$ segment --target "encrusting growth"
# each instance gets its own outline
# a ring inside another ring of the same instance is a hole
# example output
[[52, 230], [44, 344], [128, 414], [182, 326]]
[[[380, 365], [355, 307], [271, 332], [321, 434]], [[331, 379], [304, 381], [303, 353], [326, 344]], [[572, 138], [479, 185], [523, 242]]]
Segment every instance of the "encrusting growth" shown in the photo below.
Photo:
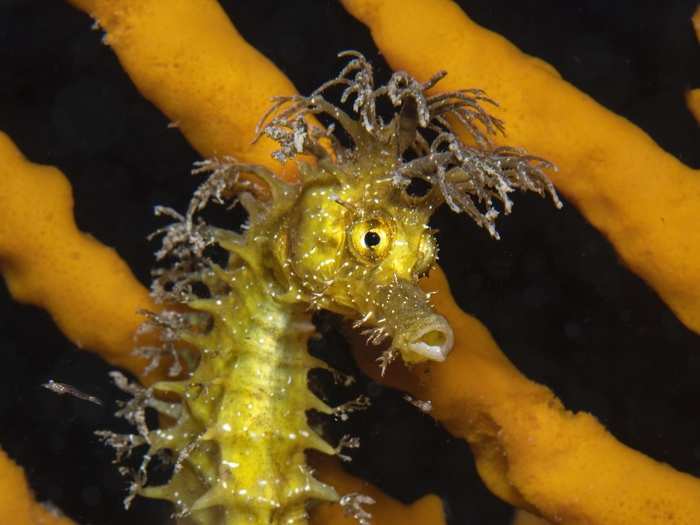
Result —
[[[285, 182], [264, 166], [239, 163], [230, 157], [199, 162], [193, 172], [210, 174], [195, 193], [184, 216], [167, 207], [156, 211], [176, 221], [156, 233], [165, 235], [156, 259], [172, 263], [154, 272], [153, 297], [166, 308], [148, 315], [146, 327], [156, 327], [162, 342], [160, 351], [176, 356], [169, 380], [144, 388], [129, 383], [120, 373], [112, 374], [117, 385], [134, 397], [117, 412], [137, 427], [137, 434], [125, 436], [102, 431], [101, 436], [124, 457], [135, 447], [148, 445], [144, 463], [136, 473], [129, 500], [136, 494], [173, 501], [181, 524], [209, 525], [306, 523], [309, 503], [338, 500], [351, 506], [369, 501], [355, 494], [341, 498], [333, 488], [316, 480], [305, 459], [305, 449], [338, 454], [307, 422], [306, 411], [333, 412], [307, 388], [308, 370], [327, 366], [307, 353], [307, 340], [314, 330], [310, 317], [315, 309], [327, 309], [353, 320], [373, 344], [391, 341], [378, 360], [384, 369], [397, 354], [407, 363], [444, 360], [452, 346], [453, 332], [445, 318], [433, 311], [428, 295], [417, 282], [434, 266], [438, 249], [427, 220], [442, 203], [467, 214], [496, 238], [495, 217], [512, 209], [509, 193], [518, 188], [549, 195], [560, 204], [544, 171], [552, 165], [513, 148], [495, 147], [488, 136], [503, 127], [481, 105], [492, 102], [479, 90], [469, 89], [429, 96], [425, 93], [445, 75], [441, 72], [422, 84], [403, 72], [394, 73], [386, 85], [375, 87], [371, 65], [357, 52], [344, 52], [350, 60], [340, 74], [308, 96], [279, 97], [261, 122], [258, 133], [279, 143], [276, 159], [298, 161], [300, 181]], [[230, 207], [240, 204], [249, 217], [239, 232], [206, 224], [200, 213], [211, 202]], [[168, 451], [174, 462], [173, 476], [165, 486], [145, 486], [149, 460]], [[352, 96], [354, 117], [325, 99], [326, 92], [341, 86], [341, 105]], [[161, 413], [163, 427], [151, 431], [146, 422], [146, 407]], [[386, 122], [378, 112], [377, 101], [384, 98], [398, 111]], [[457, 137], [452, 126], [467, 129], [472, 140], [466, 143]], [[326, 129], [311, 124], [313, 115], [330, 124]], [[370, 519], [366, 508], [352, 511], [363, 521]], [[158, 347], [148, 347], [140, 352], [158, 358]]]

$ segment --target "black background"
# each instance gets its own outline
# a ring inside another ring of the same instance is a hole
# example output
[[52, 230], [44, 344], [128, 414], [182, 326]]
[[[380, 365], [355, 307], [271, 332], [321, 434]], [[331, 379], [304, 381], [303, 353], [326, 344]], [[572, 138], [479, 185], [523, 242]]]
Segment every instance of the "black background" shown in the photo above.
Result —
[[[700, 427], [697, 408], [700, 389], [700, 339], [683, 327], [653, 291], [621, 265], [609, 244], [568, 204], [561, 213], [537, 197], [518, 195], [514, 213], [500, 222], [501, 241], [495, 242], [463, 217], [440, 211], [433, 222], [440, 229], [441, 259], [459, 304], [489, 326], [504, 351], [528, 376], [551, 387], [570, 409], [592, 411], [622, 442], [685, 471], [700, 476]], [[176, 130], [167, 128], [167, 120], [137, 93], [88, 17], [59, 1], [0, 0], [0, 126], [32, 161], [59, 166], [73, 183], [78, 227], [117, 249], [143, 283], [147, 283], [154, 247], [143, 238], [159, 224], [151, 215], [155, 203], [183, 208], [195, 184], [187, 174], [197, 156]], [[697, 0], [666, 2], [612, 1], [511, 2], [504, 0], [460, 1], [473, 20], [502, 34], [524, 50], [550, 62], [569, 81], [611, 109], [643, 127], [662, 147], [693, 167], [700, 167], [700, 130], [684, 106], [683, 91], [700, 85], [700, 57], [689, 20]], [[92, 430], [121, 426], [109, 416], [117, 393], [107, 380], [108, 367], [96, 356], [78, 351], [60, 335], [45, 312], [11, 302], [4, 288], [0, 289], [0, 444], [23, 466], [40, 501], [50, 500], [81, 524], [166, 523], [168, 506], [138, 499], [128, 515], [121, 508], [124, 485]], [[401, 395], [364, 380], [351, 392], [366, 391], [374, 400], [373, 407], [350, 421], [363, 443], [350, 468], [406, 502], [430, 491], [443, 496], [450, 524], [506, 524], [511, 510], [486, 491], [476, 477], [468, 448], [401, 400]], [[303, 94], [337, 73], [336, 52], [353, 47], [367, 54], [383, 79], [390, 73], [365, 29], [332, 0], [281, 1], [222, 1], [241, 33], [285, 72]], [[38, 386], [51, 377], [102, 397], [107, 408], [52, 394]], [[340, 366], [350, 367], [332, 319], [319, 319], [325, 335], [317, 351], [329, 353]]]

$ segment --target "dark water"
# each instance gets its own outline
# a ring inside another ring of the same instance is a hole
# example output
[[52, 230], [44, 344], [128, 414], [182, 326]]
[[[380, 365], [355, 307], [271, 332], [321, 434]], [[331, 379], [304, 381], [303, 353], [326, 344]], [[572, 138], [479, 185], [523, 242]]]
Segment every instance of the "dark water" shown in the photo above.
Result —
[[[509, 357], [530, 377], [551, 387], [570, 409], [591, 411], [624, 443], [684, 471], [700, 475], [700, 338], [686, 330], [648, 287], [620, 265], [612, 248], [570, 205], [560, 212], [540, 199], [519, 194], [514, 214], [500, 223], [501, 241], [493, 241], [463, 218], [441, 211], [433, 221], [440, 230], [441, 260], [461, 307], [484, 321]], [[151, 212], [154, 203], [183, 208], [196, 182], [186, 175], [197, 155], [158, 111], [140, 97], [97, 32], [90, 31], [90, 19], [59, 1], [0, 0], [0, 129], [7, 131], [32, 161], [57, 165], [73, 182], [78, 226], [119, 251], [143, 283], [147, 281], [154, 247], [143, 238], [158, 225]], [[683, 104], [683, 90], [700, 86], [700, 54], [689, 22], [696, 0], [668, 2], [531, 2], [477, 0], [460, 2], [477, 22], [502, 34], [528, 52], [551, 62], [568, 81], [643, 128], [664, 148], [691, 166], [700, 167], [700, 131]], [[24, 467], [40, 500], [50, 500], [79, 522], [97, 525], [166, 523], [167, 507], [138, 499], [129, 515], [122, 510], [123, 483], [110, 463], [111, 455], [91, 434], [97, 428], [118, 428], [108, 409], [54, 395], [38, 386], [50, 377], [102, 397], [109, 406], [118, 394], [107, 380], [108, 367], [91, 354], [79, 352], [60, 335], [44, 312], [12, 303], [3, 287], [0, 308], [0, 445]], [[450, 524], [506, 524], [511, 510], [481, 487], [468, 448], [401, 400], [401, 395], [364, 380], [356, 387], [374, 397], [373, 408], [350, 421], [363, 444], [349, 468], [404, 501], [432, 491], [444, 497]], [[245, 37], [279, 66], [303, 93], [311, 90], [337, 72], [336, 51], [352, 48], [363, 51], [382, 76], [390, 72], [365, 29], [331, 0], [222, 2]], [[342, 361], [342, 342], [326, 319], [320, 320], [327, 330], [324, 351], [336, 348], [335, 359]]]

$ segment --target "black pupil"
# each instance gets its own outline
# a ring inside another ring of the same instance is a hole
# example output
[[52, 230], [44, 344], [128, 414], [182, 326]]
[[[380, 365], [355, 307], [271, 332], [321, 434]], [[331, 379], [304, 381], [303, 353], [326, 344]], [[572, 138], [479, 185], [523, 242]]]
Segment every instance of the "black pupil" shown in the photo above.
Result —
[[373, 231], [369, 231], [365, 234], [364, 239], [365, 245], [370, 248], [378, 245], [381, 241], [381, 237], [377, 232]]

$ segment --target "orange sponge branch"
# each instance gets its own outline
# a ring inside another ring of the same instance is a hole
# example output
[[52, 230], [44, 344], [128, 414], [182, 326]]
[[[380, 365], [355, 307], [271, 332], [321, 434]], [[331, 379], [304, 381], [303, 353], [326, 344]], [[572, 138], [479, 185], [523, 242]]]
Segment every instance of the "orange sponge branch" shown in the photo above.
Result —
[[98, 353], [111, 363], [139, 374], [145, 366], [145, 361], [132, 355], [134, 332], [143, 320], [137, 310], [153, 307], [147, 291], [135, 278], [128, 267], [114, 250], [102, 244], [91, 236], [78, 230], [73, 217], [73, 199], [70, 183], [58, 169], [29, 162], [5, 134], [0, 133], [0, 256], [0, 269], [10, 292], [16, 300], [40, 307], [49, 312], [61, 330], [75, 345]]
[[18, 466], [0, 449], [0, 499], [0, 523], [16, 525], [76, 525], [69, 519], [59, 515], [38, 503], [33, 498], [22, 469]]
[[[696, 88], [688, 91], [686, 94], [686, 102], [689, 109], [699, 124], [700, 124], [700, 88]], [[700, 6], [698, 6], [691, 20], [698, 41], [700, 42]]]
[[[231, 155], [243, 162], [261, 164], [280, 172], [279, 164], [270, 157], [274, 144], [265, 137], [252, 146], [257, 122], [270, 105], [272, 96], [290, 95], [297, 92], [291, 82], [268, 60], [243, 39], [215, 0], [69, 0], [72, 4], [91, 15], [106, 32], [104, 41], [113, 48], [122, 65], [142, 95], [157, 106], [182, 132], [194, 148], [204, 157]], [[295, 171], [290, 168], [281, 177], [295, 176]]]
[[695, 89], [689, 90], [686, 94], [686, 101], [688, 108], [691, 112], [698, 123], [700, 124], [700, 87]]
[[[427, 495], [412, 503], [407, 505], [384, 494], [374, 486], [349, 475], [340, 467], [336, 458], [314, 454], [311, 458], [311, 464], [317, 471], [320, 477], [324, 482], [332, 484], [340, 494], [360, 493], [373, 499], [375, 503], [362, 507], [372, 515], [371, 523], [378, 525], [444, 525], [446, 521], [444, 516], [441, 499], [434, 495]], [[354, 516], [345, 513], [342, 507], [336, 504], [321, 504], [312, 512], [311, 525], [357, 525], [358, 521]]]

